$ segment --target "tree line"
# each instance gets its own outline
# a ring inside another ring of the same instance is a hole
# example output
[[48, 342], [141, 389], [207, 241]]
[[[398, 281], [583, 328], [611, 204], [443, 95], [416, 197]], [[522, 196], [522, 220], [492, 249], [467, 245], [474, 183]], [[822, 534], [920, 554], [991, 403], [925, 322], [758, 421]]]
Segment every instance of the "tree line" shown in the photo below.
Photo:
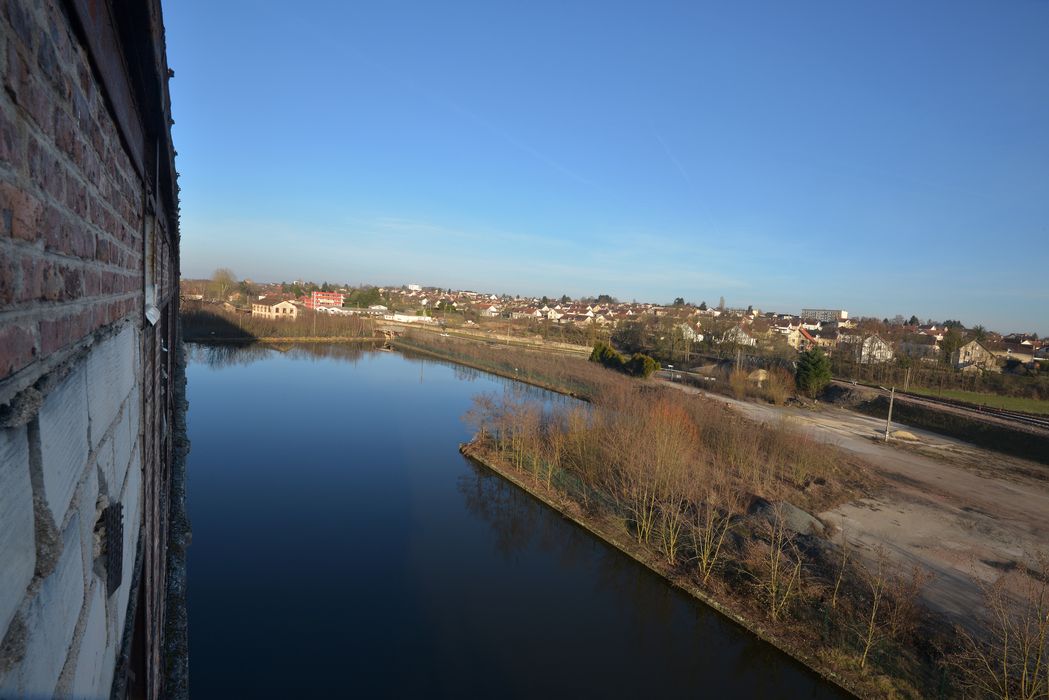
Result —
[[293, 319], [266, 318], [241, 312], [228, 311], [220, 308], [188, 302], [183, 304], [181, 311], [183, 338], [187, 341], [205, 342], [226, 340], [247, 341], [259, 338], [307, 338], [358, 339], [375, 337], [375, 325], [371, 318], [355, 315], [332, 315], [303, 310]]

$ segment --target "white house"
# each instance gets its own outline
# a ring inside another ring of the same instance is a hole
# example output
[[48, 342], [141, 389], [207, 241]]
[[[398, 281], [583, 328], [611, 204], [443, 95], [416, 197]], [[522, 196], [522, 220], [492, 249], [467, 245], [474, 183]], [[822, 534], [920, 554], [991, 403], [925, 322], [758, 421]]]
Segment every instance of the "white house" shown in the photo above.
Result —
[[698, 324], [694, 327], [688, 323], [681, 323], [677, 326], [685, 339], [691, 342], [700, 342], [704, 339], [704, 335], [698, 331], [699, 328]]
[[854, 354], [856, 361], [862, 364], [878, 364], [891, 361], [894, 357], [894, 350], [889, 344], [877, 335], [871, 335], [862, 339], [853, 341]]
[[298, 314], [298, 307], [290, 301], [272, 298], [262, 298], [252, 302], [252, 317], [295, 319]]
[[995, 355], [975, 339], [953, 351], [951, 361], [955, 368], [964, 371], [991, 370], [999, 370]]
[[731, 343], [739, 345], [752, 346], [756, 346], [757, 340], [746, 332], [742, 327], [737, 325], [728, 330], [723, 336], [722, 343]]

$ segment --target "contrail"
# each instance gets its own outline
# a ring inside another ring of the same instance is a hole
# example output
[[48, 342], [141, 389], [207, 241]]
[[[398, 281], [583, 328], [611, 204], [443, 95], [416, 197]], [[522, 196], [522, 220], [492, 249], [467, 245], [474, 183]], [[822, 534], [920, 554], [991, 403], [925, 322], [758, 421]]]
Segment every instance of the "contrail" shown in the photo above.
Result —
[[486, 129], [510, 144], [565, 175], [587, 186], [595, 186], [593, 182], [569, 169], [540, 151], [523, 142], [477, 115], [462, 107], [448, 98], [437, 96], [420, 89], [415, 88], [421, 93], [435, 101], [441, 102], [447, 107]]
[[675, 166], [682, 177], [689, 186], [692, 187], [691, 179], [679, 161], [670, 150], [662, 138], [657, 130], [653, 127], [653, 134], [667, 156]]

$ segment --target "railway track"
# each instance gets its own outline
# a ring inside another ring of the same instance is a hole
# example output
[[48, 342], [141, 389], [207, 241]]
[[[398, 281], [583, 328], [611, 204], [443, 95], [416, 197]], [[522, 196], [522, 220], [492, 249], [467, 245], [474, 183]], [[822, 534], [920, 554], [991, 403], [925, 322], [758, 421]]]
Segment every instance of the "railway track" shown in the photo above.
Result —
[[[983, 415], [991, 416], [1010, 421], [1047, 430], [1049, 430], [1049, 417], [976, 404], [945, 398], [924, 395], [897, 389], [896, 394], [897, 399], [903, 398], [907, 401], [946, 406]], [[889, 392], [877, 385], [862, 383], [856, 383], [855, 385], [877, 390], [887, 396]], [[852, 386], [853, 382], [834, 380], [836, 384], [846, 387]]]

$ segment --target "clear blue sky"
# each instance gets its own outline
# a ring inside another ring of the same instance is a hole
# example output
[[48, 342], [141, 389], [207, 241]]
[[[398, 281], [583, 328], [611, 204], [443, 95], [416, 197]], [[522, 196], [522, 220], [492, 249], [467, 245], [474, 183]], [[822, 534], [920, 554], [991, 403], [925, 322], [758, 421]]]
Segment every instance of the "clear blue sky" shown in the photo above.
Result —
[[610, 293], [624, 300], [689, 300], [797, 312], [803, 306], [846, 308], [854, 315], [953, 318], [1003, 331], [1026, 329], [1049, 334], [1049, 0], [818, 2], [382, 2], [279, 3], [178, 0], [164, 6], [182, 197], [183, 275], [198, 278], [227, 265], [240, 277], [445, 286], [538, 295]]

